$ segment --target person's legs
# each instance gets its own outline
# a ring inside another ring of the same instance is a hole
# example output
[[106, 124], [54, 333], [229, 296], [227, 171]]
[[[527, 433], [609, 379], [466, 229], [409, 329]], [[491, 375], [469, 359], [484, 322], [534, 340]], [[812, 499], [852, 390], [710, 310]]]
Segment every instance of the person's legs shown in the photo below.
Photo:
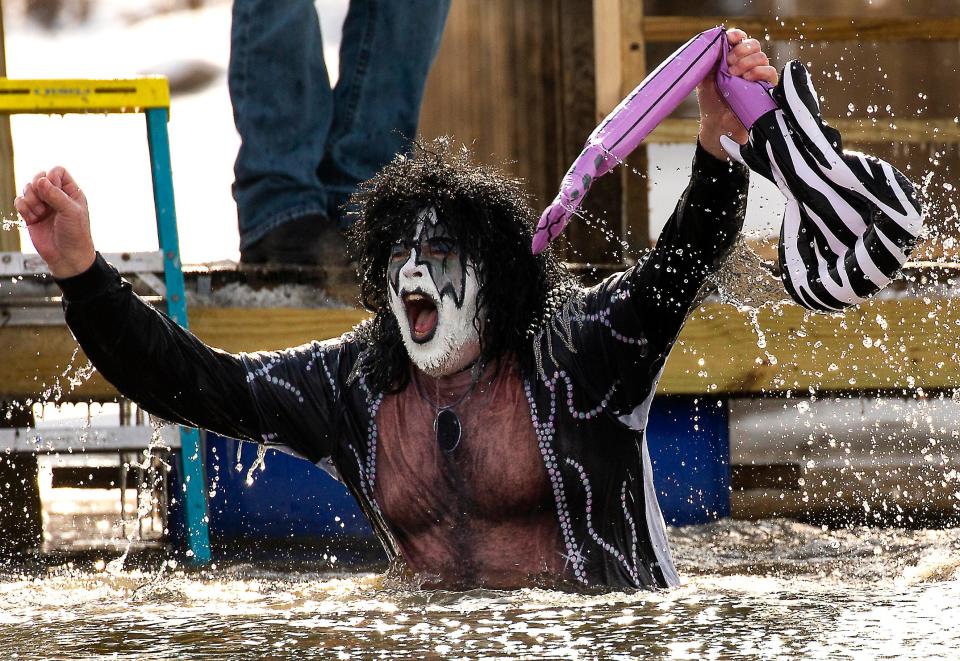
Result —
[[234, 0], [228, 83], [236, 125], [242, 141], [235, 165], [233, 192], [238, 208], [242, 261], [265, 261], [244, 259], [244, 251], [289, 221], [309, 232], [310, 221], [300, 220], [312, 216], [322, 223], [327, 209], [327, 195], [316, 178], [316, 167], [323, 154], [332, 119], [333, 99], [323, 55], [322, 38], [313, 0]]
[[352, 0], [344, 26], [340, 52], [340, 74], [334, 93], [334, 118], [318, 174], [328, 195], [327, 213], [332, 218], [340, 217], [340, 209], [358, 183], [373, 176], [400, 151], [405, 151], [416, 134], [418, 118], [427, 75], [439, 45], [450, 4], [449, 0]]

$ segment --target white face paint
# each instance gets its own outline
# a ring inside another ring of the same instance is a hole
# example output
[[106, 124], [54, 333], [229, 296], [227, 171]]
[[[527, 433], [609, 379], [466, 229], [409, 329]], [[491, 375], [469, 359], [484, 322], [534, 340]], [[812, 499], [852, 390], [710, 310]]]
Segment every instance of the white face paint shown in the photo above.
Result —
[[399, 241], [393, 246], [388, 267], [388, 290], [391, 309], [399, 325], [404, 344], [410, 358], [418, 368], [433, 377], [448, 375], [463, 369], [479, 356], [479, 334], [474, 326], [477, 309], [478, 277], [474, 263], [462, 255], [455, 241], [438, 225], [435, 209], [429, 208], [421, 213], [413, 236]]

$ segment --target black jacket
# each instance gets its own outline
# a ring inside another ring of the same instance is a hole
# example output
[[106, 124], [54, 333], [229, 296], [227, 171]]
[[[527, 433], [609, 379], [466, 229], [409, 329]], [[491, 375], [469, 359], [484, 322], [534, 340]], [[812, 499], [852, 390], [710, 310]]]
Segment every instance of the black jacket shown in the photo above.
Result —
[[[649, 408], [666, 359], [708, 275], [717, 268], [731, 248], [743, 223], [748, 178], [743, 166], [719, 161], [698, 148], [692, 178], [656, 245], [642, 263], [578, 293], [531, 342], [538, 369], [523, 379], [536, 437], [551, 483], [570, 576], [585, 586], [664, 587], [678, 583], [653, 485], [651, 467], [644, 434]], [[362, 347], [352, 334], [277, 352], [232, 355], [207, 346], [136, 296], [113, 268], [100, 258], [86, 273], [61, 282], [67, 322], [92, 363], [121, 393], [161, 418], [292, 451], [338, 476], [359, 502], [391, 559], [398, 557], [397, 545], [374, 497], [378, 433], [375, 417], [384, 395], [370, 390], [362, 379], [348, 387], [347, 381]]]

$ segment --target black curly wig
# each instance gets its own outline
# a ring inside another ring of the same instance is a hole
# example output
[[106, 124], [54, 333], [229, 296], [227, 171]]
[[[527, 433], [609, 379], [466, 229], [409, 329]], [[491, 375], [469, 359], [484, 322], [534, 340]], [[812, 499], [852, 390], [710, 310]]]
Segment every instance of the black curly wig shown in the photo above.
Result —
[[[409, 380], [408, 357], [397, 322], [390, 309], [387, 288], [387, 269], [391, 246], [415, 227], [420, 210], [433, 206], [440, 221], [477, 266], [480, 285], [477, 309], [484, 317], [480, 359], [488, 363], [503, 355], [514, 355], [525, 373], [532, 369], [528, 337], [542, 321], [548, 298], [557, 300], [551, 293], [572, 291], [577, 282], [549, 249], [535, 256], [530, 249], [536, 218], [523, 185], [497, 168], [475, 164], [467, 147], [454, 148], [449, 138], [440, 138], [428, 143], [414, 141], [411, 153], [399, 155], [375, 177], [360, 185], [348, 204], [354, 219], [348, 237], [353, 258], [357, 261], [362, 305], [375, 316], [355, 329], [356, 337], [365, 345], [353, 377], [363, 376], [368, 384], [379, 392], [393, 392], [404, 388]], [[481, 329], [481, 319], [474, 318], [474, 326]]]

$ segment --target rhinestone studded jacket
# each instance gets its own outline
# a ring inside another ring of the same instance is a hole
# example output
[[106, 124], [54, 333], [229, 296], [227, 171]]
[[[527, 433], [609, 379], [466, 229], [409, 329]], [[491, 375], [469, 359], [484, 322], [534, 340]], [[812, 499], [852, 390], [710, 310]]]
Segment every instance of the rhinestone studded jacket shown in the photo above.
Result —
[[[667, 587], [678, 582], [654, 488], [645, 435], [648, 411], [665, 361], [709, 274], [717, 269], [731, 249], [743, 222], [747, 188], [747, 173], [741, 166], [717, 160], [698, 147], [691, 180], [654, 248], [642, 262], [590, 289], [578, 290], [530, 342], [537, 369], [524, 377], [524, 387], [539, 450], [550, 481], [569, 577], [587, 587]], [[378, 432], [375, 419], [384, 394], [370, 391], [362, 379], [346, 384], [362, 348], [351, 334], [282, 351], [234, 355], [208, 347], [136, 296], [115, 270], [99, 256], [89, 271], [61, 282], [68, 325], [95, 367], [123, 394], [161, 418], [284, 449], [325, 468], [343, 482], [357, 500], [392, 560], [399, 552], [374, 496]]]

